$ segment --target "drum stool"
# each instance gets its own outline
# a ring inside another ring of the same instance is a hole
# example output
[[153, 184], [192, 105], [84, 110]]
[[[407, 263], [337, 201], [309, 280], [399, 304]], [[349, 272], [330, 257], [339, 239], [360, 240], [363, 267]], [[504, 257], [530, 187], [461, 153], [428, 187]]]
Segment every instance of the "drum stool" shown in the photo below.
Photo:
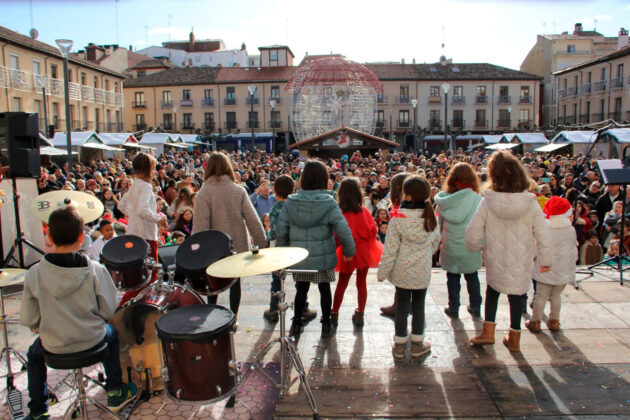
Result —
[[89, 403], [94, 405], [98, 409], [119, 419], [123, 419], [127, 417], [122, 417], [112, 411], [104, 404], [86, 395], [84, 381], [83, 369], [105, 361], [109, 356], [107, 343], [102, 343], [102, 345], [98, 345], [91, 349], [81, 352], [66, 354], [55, 354], [45, 351], [44, 358], [46, 365], [52, 369], [61, 370], [72, 370], [74, 377], [74, 384], [68, 384], [77, 394], [76, 398], [70, 405], [64, 414], [63, 419], [66, 419], [69, 412], [74, 409], [80, 412], [82, 420], [88, 420], [87, 408]]

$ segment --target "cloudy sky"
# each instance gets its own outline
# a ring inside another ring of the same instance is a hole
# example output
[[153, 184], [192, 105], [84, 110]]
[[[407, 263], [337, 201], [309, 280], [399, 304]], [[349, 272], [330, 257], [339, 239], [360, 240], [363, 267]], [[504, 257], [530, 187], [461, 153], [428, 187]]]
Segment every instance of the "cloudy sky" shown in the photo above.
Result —
[[42, 41], [53, 44], [56, 38], [74, 39], [75, 50], [90, 43], [132, 45], [137, 49], [169, 40], [187, 39], [192, 27], [197, 38], [223, 39], [227, 48], [239, 48], [244, 41], [250, 54], [256, 54], [259, 45], [288, 44], [299, 61], [306, 54], [339, 53], [359, 62], [398, 61], [436, 62], [442, 53], [441, 44], [445, 42], [445, 54], [456, 62], [487, 62], [518, 69], [523, 59], [536, 41], [536, 34], [572, 32], [575, 22], [581, 22], [586, 30], [596, 29], [607, 36], [616, 36], [620, 27], [630, 28], [630, 0], [392, 0], [386, 1], [364, 0], [230, 0], [0, 0], [0, 25], [27, 35], [33, 26], [38, 30]]

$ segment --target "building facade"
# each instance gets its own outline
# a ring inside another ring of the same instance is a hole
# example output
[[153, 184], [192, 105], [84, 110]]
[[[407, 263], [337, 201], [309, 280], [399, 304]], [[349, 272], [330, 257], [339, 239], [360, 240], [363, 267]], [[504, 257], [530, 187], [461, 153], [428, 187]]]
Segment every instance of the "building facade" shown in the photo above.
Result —
[[626, 47], [605, 55], [554, 73], [558, 87], [558, 98], [556, 108], [558, 125], [587, 124], [612, 119], [618, 122], [625, 121], [630, 121], [630, 78], [626, 76], [625, 68], [630, 68], [630, 47]]
[[[59, 131], [66, 131], [64, 97], [63, 59], [57, 48], [0, 26], [0, 111], [39, 113], [40, 130], [44, 132], [44, 127], [52, 125]], [[75, 58], [70, 58], [68, 71], [69, 81], [70, 115], [72, 130], [90, 130], [115, 132], [124, 130], [124, 113], [123, 82], [124, 78], [121, 74], [97, 65]], [[44, 117], [44, 106], [46, 106], [48, 122]]]

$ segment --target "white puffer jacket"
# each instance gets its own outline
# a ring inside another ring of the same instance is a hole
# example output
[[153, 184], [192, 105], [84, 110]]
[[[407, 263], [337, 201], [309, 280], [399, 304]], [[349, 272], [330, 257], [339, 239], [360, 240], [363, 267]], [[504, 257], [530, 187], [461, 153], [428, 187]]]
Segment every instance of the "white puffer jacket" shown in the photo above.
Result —
[[503, 193], [487, 190], [484, 197], [466, 230], [466, 243], [469, 251], [474, 252], [484, 249], [485, 253], [486, 276], [487, 284], [500, 293], [518, 295], [526, 294], [531, 285], [531, 274], [534, 258], [537, 254], [541, 266], [551, 266], [553, 260], [551, 239], [546, 221], [534, 195], [526, 191], [519, 193]]
[[578, 257], [578, 252], [577, 248], [578, 244], [575, 230], [572, 225], [569, 219], [564, 217], [560, 218], [552, 218], [547, 221], [552, 241], [553, 249], [553, 265], [551, 270], [544, 273], [540, 273], [539, 268], [538, 259], [535, 264], [532, 273], [532, 278], [545, 284], [554, 285], [562, 285], [571, 282], [575, 279], [576, 265], [576, 261]]

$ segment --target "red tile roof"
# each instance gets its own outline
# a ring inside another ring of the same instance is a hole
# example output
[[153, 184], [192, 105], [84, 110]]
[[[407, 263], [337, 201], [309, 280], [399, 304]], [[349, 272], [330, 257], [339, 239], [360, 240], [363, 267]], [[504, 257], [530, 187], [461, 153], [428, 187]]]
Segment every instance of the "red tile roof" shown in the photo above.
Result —
[[287, 82], [297, 69], [297, 67], [290, 67], [233, 67], [221, 67], [215, 80], [218, 83], [236, 83], [259, 82]]

